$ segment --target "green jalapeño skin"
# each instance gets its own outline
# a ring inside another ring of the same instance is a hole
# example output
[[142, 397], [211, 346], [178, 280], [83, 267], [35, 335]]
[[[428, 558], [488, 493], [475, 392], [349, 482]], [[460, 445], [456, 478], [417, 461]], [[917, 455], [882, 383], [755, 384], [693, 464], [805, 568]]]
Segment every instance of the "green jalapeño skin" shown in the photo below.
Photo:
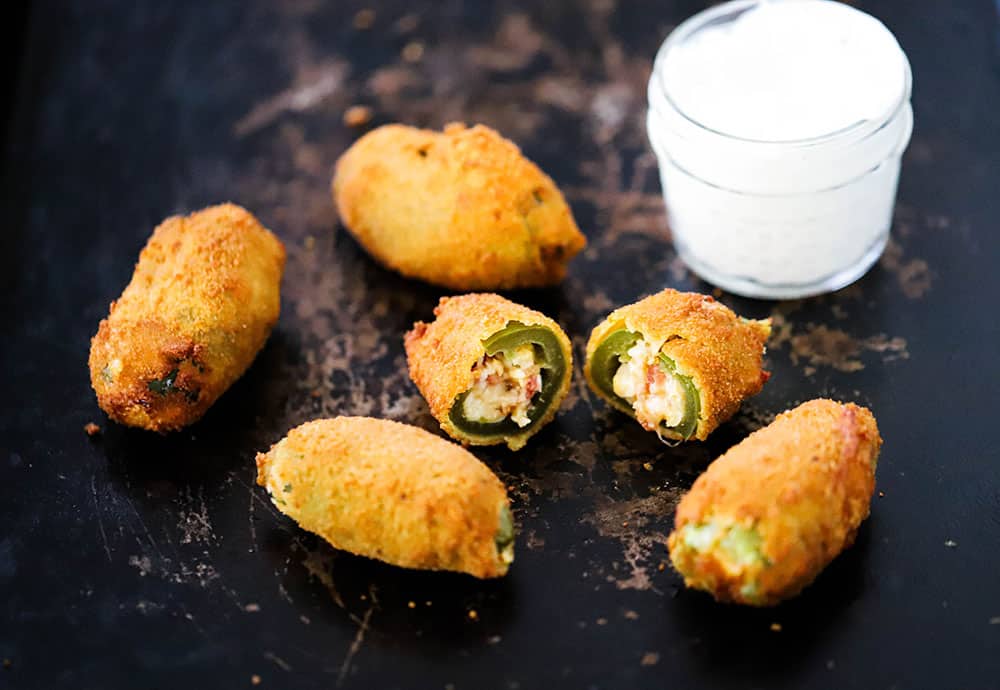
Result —
[[616, 310], [592, 331], [588, 344], [584, 372], [589, 386], [597, 395], [614, 408], [636, 419], [645, 428], [656, 433], [665, 441], [704, 440], [716, 427], [734, 414], [744, 399], [759, 392], [769, 375], [761, 369], [764, 345], [770, 332], [770, 322], [743, 319], [709, 296], [668, 289]]
[[493, 294], [472, 294], [442, 299], [435, 312], [436, 320], [429, 324], [418, 322], [405, 338], [410, 375], [428, 402], [431, 412], [449, 435], [465, 444], [474, 445], [507, 444], [511, 450], [521, 449], [532, 435], [553, 419], [568, 391], [572, 370], [572, 353], [569, 339], [557, 323], [544, 315]]

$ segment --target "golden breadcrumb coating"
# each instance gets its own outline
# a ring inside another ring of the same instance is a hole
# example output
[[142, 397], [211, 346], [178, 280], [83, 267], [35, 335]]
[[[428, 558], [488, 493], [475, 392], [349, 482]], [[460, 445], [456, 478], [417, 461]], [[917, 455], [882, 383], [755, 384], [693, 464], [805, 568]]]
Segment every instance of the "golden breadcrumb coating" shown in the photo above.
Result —
[[361, 417], [339, 417], [308, 422], [290, 431], [286, 437], [256, 457], [259, 485], [266, 487], [275, 505], [304, 529], [316, 533], [337, 548], [407, 568], [459, 571], [484, 579], [505, 575], [513, 558], [513, 538], [508, 499], [502, 482], [469, 452], [422, 429], [392, 421]]
[[771, 329], [770, 320], [749, 320], [738, 317], [733, 311], [710, 296], [676, 291], [669, 288], [616, 310], [592, 331], [587, 345], [584, 372], [590, 388], [600, 397], [617, 409], [633, 415], [632, 410], [604, 394], [593, 382], [591, 366], [595, 350], [612, 333], [622, 328], [638, 333], [674, 361], [678, 373], [691, 378], [700, 395], [700, 409], [697, 428], [692, 438], [703, 440], [738, 410], [743, 400], [760, 392], [770, 375], [762, 369], [762, 359]]
[[488, 127], [449, 124], [442, 133], [395, 124], [377, 128], [359, 139], [338, 161], [332, 185], [334, 201], [344, 225], [376, 260], [401, 274], [459, 291], [488, 290], [551, 285], [564, 279], [567, 264], [586, 244], [560, 191], [549, 177], [522, 155], [518, 147]]
[[800, 592], [845, 548], [852, 544], [859, 526], [868, 515], [874, 487], [877, 458], [882, 441], [873, 414], [864, 407], [817, 398], [778, 416], [771, 424], [755, 432], [713, 462], [679, 504], [668, 544], [673, 565], [684, 577], [686, 585], [710, 592], [717, 600], [761, 606], [773, 605]]
[[[442, 298], [434, 311], [436, 319], [431, 323], [418, 322], [404, 337], [410, 376], [428, 403], [431, 412], [446, 433], [464, 444], [483, 445], [506, 443], [511, 450], [521, 449], [528, 439], [554, 418], [569, 389], [572, 372], [572, 351], [569, 339], [557, 323], [543, 314], [491, 293]], [[503, 329], [512, 321], [530, 326], [537, 325], [549, 329], [556, 337], [566, 364], [562, 382], [551, 404], [540, 419], [534, 422], [522, 432], [501, 439], [486, 441], [468, 435], [454, 425], [449, 414], [456, 398], [471, 387], [475, 379], [473, 367], [486, 353], [483, 341]]]
[[132, 279], [118, 300], [111, 303], [109, 316], [102, 321], [91, 343], [89, 362], [92, 384], [101, 408], [118, 423], [161, 432], [177, 430], [198, 420], [225, 390], [243, 374], [265, 342], [279, 315], [281, 281], [286, 254], [282, 243], [243, 208], [232, 204], [222, 204], [185, 216], [168, 217], [156, 229], [139, 256]]

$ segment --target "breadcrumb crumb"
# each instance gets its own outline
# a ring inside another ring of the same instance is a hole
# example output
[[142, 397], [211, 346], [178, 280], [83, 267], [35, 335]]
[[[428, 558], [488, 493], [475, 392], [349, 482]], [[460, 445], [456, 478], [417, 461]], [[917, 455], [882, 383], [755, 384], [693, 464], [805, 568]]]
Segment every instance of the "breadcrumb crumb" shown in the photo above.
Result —
[[376, 14], [374, 10], [369, 8], [359, 10], [354, 16], [352, 23], [353, 27], [358, 30], [366, 30], [372, 27], [376, 18]]
[[423, 43], [419, 41], [411, 41], [404, 46], [401, 53], [403, 60], [410, 63], [415, 63], [421, 60], [425, 51], [425, 47]]
[[362, 105], [353, 105], [346, 110], [343, 115], [343, 122], [346, 126], [354, 128], [361, 127], [367, 124], [372, 120], [373, 112], [370, 107]]
[[83, 428], [87, 435], [91, 437], [95, 436], [101, 432], [101, 427], [93, 422], [88, 422]]

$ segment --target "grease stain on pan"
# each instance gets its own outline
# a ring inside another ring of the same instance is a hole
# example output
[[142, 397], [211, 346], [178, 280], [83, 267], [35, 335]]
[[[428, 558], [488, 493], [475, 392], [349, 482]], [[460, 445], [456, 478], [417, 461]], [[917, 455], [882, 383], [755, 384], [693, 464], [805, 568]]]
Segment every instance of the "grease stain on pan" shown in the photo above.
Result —
[[863, 358], [864, 353], [869, 352], [880, 355], [882, 363], [909, 359], [908, 345], [905, 338], [880, 334], [862, 338], [858, 338], [840, 329], [832, 328], [826, 324], [806, 323], [797, 329], [782, 313], [774, 313], [772, 317], [773, 330], [769, 346], [769, 351], [779, 351], [788, 346], [790, 359], [795, 366], [804, 365], [804, 372], [808, 375], [815, 373], [819, 367], [828, 367], [847, 373], [861, 371], [866, 367]]
[[130, 556], [128, 563], [137, 569], [141, 577], [156, 576], [175, 584], [197, 584], [205, 588], [221, 577], [212, 564], [204, 562], [189, 563], [172, 559], [164, 556], [151, 556], [147, 554], [141, 556], [135, 555]]
[[187, 487], [184, 499], [181, 502], [182, 506], [178, 513], [178, 528], [181, 533], [180, 543], [185, 544], [214, 544], [219, 540], [213, 530], [208, 511], [203, 489], [199, 489], [197, 499], [193, 495], [191, 489]]
[[602, 496], [596, 498], [594, 511], [582, 518], [583, 522], [592, 526], [600, 536], [618, 541], [621, 546], [625, 573], [620, 573], [613, 567], [609, 577], [618, 589], [656, 590], [649, 570], [656, 567], [654, 562], [655, 551], [666, 543], [666, 531], [675, 508], [683, 493], [680, 489], [666, 488], [648, 496], [617, 502]]
[[882, 268], [889, 272], [895, 277], [900, 289], [907, 298], [918, 299], [922, 297], [930, 290], [932, 283], [932, 273], [927, 261], [917, 258], [907, 258], [901, 244], [895, 240], [890, 240], [879, 262]]

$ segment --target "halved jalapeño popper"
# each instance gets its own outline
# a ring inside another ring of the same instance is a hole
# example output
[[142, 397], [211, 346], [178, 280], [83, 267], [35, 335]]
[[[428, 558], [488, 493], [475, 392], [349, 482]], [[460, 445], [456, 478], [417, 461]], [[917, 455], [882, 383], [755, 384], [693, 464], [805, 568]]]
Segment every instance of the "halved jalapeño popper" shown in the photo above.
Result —
[[588, 384], [595, 393], [615, 408], [635, 418], [645, 429], [656, 432], [665, 441], [704, 440], [716, 427], [734, 414], [744, 399], [758, 393], [769, 376], [762, 368], [764, 345], [770, 333], [770, 321], [743, 319], [710, 296], [668, 289], [615, 311], [593, 330], [587, 346], [585, 373]]
[[521, 449], [532, 435], [553, 418], [568, 391], [572, 369], [571, 342], [556, 322], [542, 314], [493, 294], [469, 294], [451, 298], [442, 298], [435, 312], [436, 320], [429, 324], [417, 322], [405, 338], [410, 376], [428, 402], [432, 414], [451, 437], [469, 445], [489, 445], [506, 443], [511, 450]]

